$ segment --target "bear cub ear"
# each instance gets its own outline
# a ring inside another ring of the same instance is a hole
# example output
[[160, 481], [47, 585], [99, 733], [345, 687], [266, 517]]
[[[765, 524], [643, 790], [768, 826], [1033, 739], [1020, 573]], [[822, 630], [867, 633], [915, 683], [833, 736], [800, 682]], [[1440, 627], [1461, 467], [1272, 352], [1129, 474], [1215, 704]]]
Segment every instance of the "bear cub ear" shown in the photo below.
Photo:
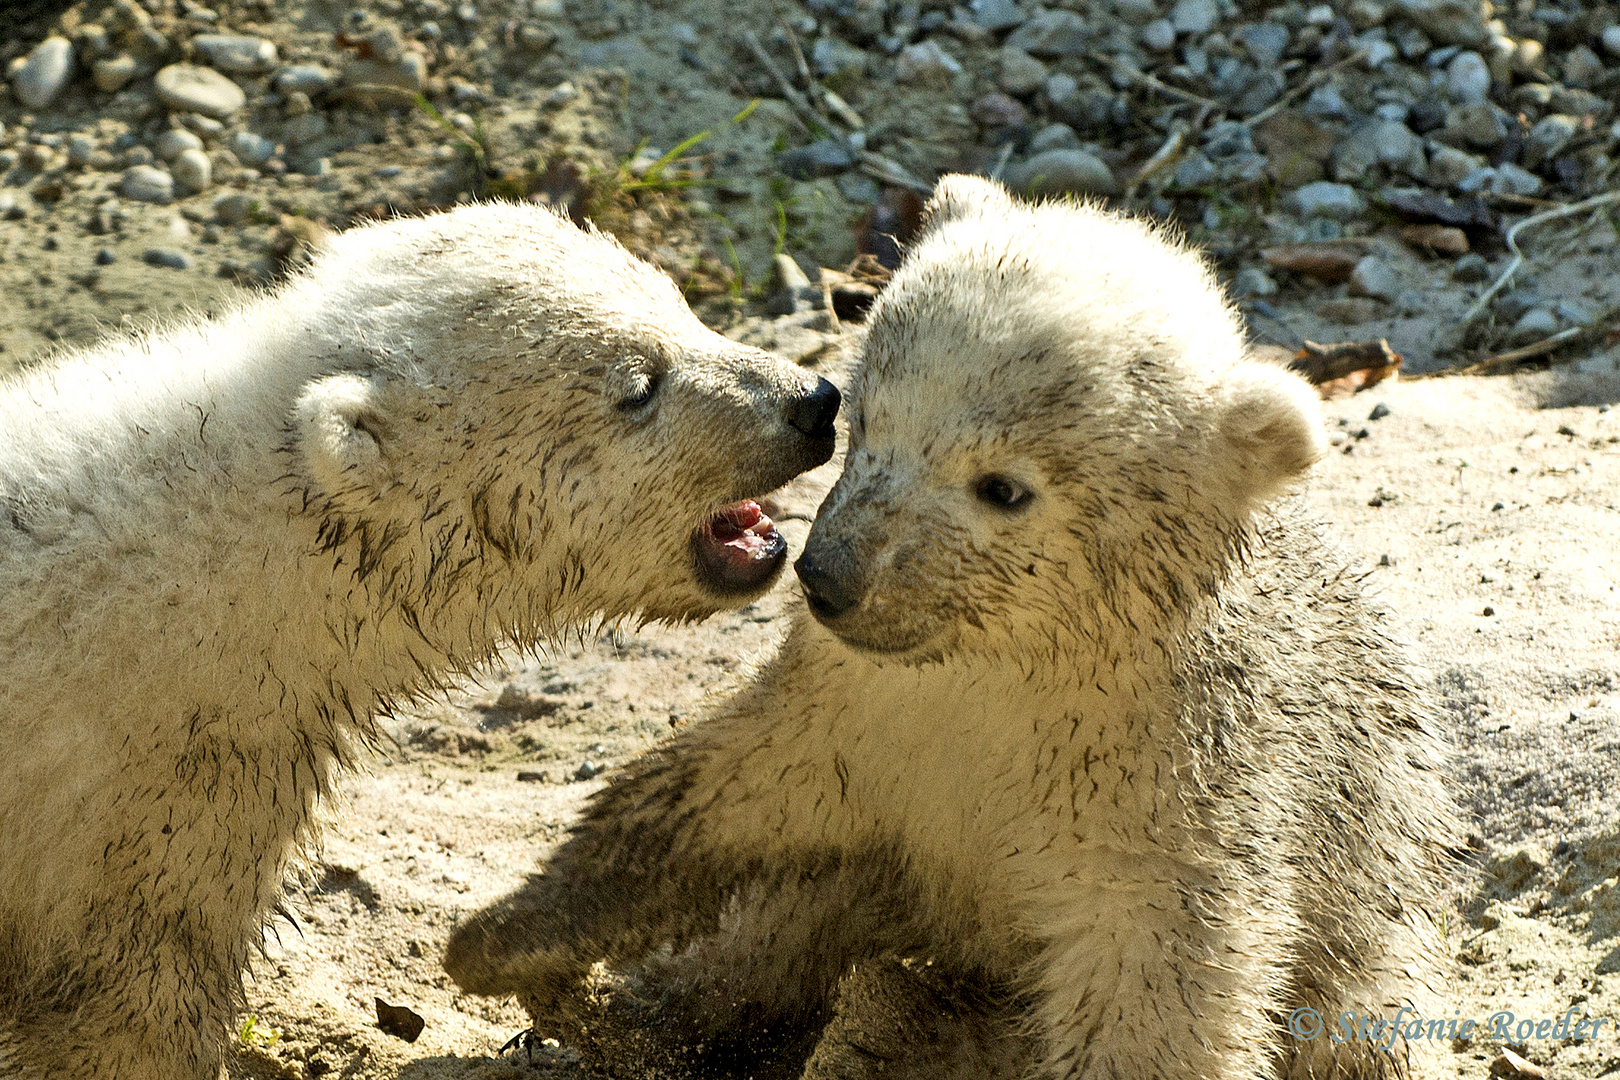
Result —
[[965, 174], [950, 174], [940, 179], [923, 210], [919, 236], [930, 234], [949, 222], [1004, 212], [1015, 204], [1001, 184], [983, 177]]
[[392, 485], [395, 478], [386, 454], [390, 429], [381, 400], [385, 393], [384, 376], [364, 377], [350, 372], [321, 377], [306, 385], [295, 406], [293, 420], [306, 467], [320, 488], [330, 495], [363, 490], [373, 494]]
[[1274, 365], [1247, 359], [1223, 375], [1216, 392], [1219, 436], [1225, 447], [1225, 470], [1235, 498], [1255, 503], [1266, 502], [1303, 476], [1327, 449], [1318, 393], [1303, 379]]

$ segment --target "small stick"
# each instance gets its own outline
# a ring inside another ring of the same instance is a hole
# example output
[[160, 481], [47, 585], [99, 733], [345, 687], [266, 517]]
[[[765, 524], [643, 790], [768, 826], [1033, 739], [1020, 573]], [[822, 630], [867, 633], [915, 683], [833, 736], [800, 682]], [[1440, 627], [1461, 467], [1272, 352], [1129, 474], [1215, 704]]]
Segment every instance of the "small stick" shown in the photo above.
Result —
[[871, 151], [860, 151], [861, 171], [873, 178], [894, 186], [904, 187], [925, 196], [933, 194], [933, 185], [927, 183], [918, 179], [897, 162]]
[[1523, 229], [1563, 217], [1584, 212], [1589, 209], [1615, 202], [1620, 200], [1620, 191], [1612, 191], [1579, 202], [1558, 207], [1523, 219], [1513, 225], [1506, 233], [1505, 241], [1512, 254], [1509, 264], [1493, 284], [1477, 299], [1460, 320], [1459, 329], [1467, 326], [1481, 313], [1489, 302], [1512, 277], [1525, 259], [1517, 244], [1517, 236]]
[[860, 115], [851, 105], [835, 92], [823, 86], [816, 85], [825, 103], [840, 120], [852, 129], [859, 130], [865, 127], [864, 119]]
[[1178, 120], [1173, 122], [1164, 142], [1137, 171], [1126, 185], [1124, 196], [1127, 200], [1133, 197], [1137, 188], [1172, 163], [1179, 154], [1190, 130], [1189, 125], [1184, 121]]
[[1566, 342], [1582, 333], [1582, 327], [1574, 327], [1559, 332], [1547, 338], [1485, 359], [1455, 371], [1459, 375], [1485, 374], [1521, 360], [1533, 358], [1550, 352]]
[[1212, 110], [1219, 110], [1223, 108], [1218, 102], [1167, 84], [1152, 75], [1137, 69], [1124, 61], [1097, 51], [1090, 51], [1086, 55], [1095, 61], [1109, 65], [1124, 74], [1127, 78], [1158, 90], [1167, 95], [1183, 101], [1204, 106]]
[[809, 102], [822, 120], [831, 126], [819, 92], [820, 88], [815, 79], [791, 27], [783, 23], [781, 27], [790, 46], [800, 78], [808, 90]]
[[1013, 149], [1013, 142], [1008, 142], [1001, 147], [995, 163], [989, 173], [990, 179], [999, 180], [1002, 172], [1010, 159]]
[[812, 125], [827, 129], [829, 121], [814, 109], [774, 62], [752, 31], [744, 31], [740, 38], [777, 84], [784, 98], [791, 107]]
[[1243, 127], [1253, 128], [1285, 108], [1300, 97], [1319, 86], [1341, 70], [1367, 56], [1367, 49], [1359, 49], [1327, 68], [1318, 70], [1300, 84], [1285, 93], [1269, 106], [1241, 122]]

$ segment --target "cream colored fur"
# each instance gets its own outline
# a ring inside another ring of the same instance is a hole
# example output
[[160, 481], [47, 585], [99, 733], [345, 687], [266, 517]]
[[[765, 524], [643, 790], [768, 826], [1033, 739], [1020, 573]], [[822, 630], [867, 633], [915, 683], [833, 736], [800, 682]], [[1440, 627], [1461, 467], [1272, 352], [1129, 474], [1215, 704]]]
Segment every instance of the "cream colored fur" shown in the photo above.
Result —
[[0, 383], [0, 879], [0, 1075], [108, 1080], [187, 1080], [216, 1075], [242, 969], [333, 777], [374, 734], [373, 717], [487, 659], [503, 644], [530, 645], [570, 622], [598, 618], [689, 619], [744, 600], [701, 581], [690, 546], [693, 531], [721, 504], [767, 491], [830, 454], [830, 428], [810, 439], [794, 409], [816, 387], [814, 377], [704, 329], [663, 274], [540, 208], [490, 205], [346, 232], [306, 275], [224, 317], [71, 354]]
[[[828, 1017], [853, 1046], [903, 1045], [906, 1039], [851, 1032], [848, 975], [891, 957], [933, 958], [934, 970], [982, 988], [987, 1010], [1002, 1017], [1001, 1075], [1126, 1080], [1405, 1075], [1433, 1047], [1294, 1040], [1282, 1026], [1293, 1009], [1316, 1008], [1330, 1031], [1343, 1010], [1390, 1015], [1409, 1001], [1432, 1018], [1446, 977], [1434, 927], [1455, 830], [1429, 696], [1355, 576], [1288, 495], [1324, 445], [1313, 391], [1291, 375], [1248, 359], [1236, 321], [1200, 258], [1144, 226], [1088, 206], [1016, 204], [991, 182], [955, 176], [940, 183], [926, 230], [874, 310], [850, 401], [851, 442], [843, 474], [821, 509], [798, 567], [810, 598], [778, 655], [714, 715], [615, 778], [541, 875], [453, 935], [446, 968], [470, 992], [520, 994], [542, 1031], [567, 1034], [580, 977], [597, 958], [635, 966], [670, 1058], [707, 1056], [704, 1075], [793, 1075]], [[914, 1076], [907, 1060], [820, 1046], [806, 1076]]]

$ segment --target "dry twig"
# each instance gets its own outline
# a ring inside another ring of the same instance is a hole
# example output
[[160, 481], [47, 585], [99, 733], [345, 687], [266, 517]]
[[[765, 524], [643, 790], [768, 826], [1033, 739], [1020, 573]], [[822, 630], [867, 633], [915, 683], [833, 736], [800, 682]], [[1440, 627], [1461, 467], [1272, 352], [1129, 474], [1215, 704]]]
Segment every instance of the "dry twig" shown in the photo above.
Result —
[[1508, 282], [1524, 261], [1524, 256], [1517, 244], [1518, 234], [1526, 228], [1579, 213], [1620, 200], [1620, 191], [1611, 191], [1576, 203], [1562, 206], [1522, 219], [1509, 228], [1505, 236], [1505, 241], [1512, 254], [1510, 262], [1496, 280], [1476, 301], [1463, 316], [1459, 324], [1459, 330], [1465, 328], [1483, 311], [1490, 301]]

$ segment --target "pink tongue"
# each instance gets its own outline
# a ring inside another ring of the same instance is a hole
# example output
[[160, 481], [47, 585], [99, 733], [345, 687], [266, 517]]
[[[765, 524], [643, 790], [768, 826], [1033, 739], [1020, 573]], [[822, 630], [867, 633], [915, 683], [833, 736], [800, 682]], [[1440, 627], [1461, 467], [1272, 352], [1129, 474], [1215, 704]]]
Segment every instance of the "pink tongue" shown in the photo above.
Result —
[[724, 546], [735, 548], [751, 557], [756, 557], [766, 553], [768, 539], [774, 530], [774, 523], [754, 501], [743, 501], [723, 509], [712, 521], [711, 529], [713, 537]]

